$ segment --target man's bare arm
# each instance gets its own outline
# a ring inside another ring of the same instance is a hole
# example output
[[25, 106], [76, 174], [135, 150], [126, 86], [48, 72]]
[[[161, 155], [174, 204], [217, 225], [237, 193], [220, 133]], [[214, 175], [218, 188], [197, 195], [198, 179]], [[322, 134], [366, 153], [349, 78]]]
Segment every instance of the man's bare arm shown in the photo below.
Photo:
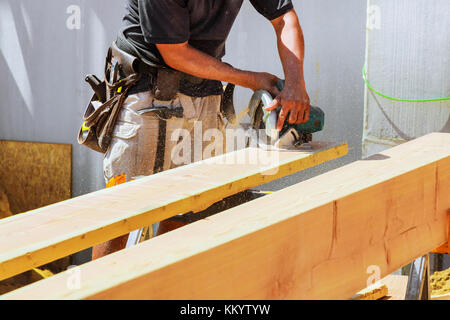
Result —
[[288, 115], [290, 124], [306, 122], [309, 118], [310, 108], [310, 100], [306, 90], [303, 69], [304, 53], [305, 49], [303, 33], [296, 12], [292, 9], [282, 16], [271, 21], [276, 33], [279, 53], [282, 62], [285, 75], [285, 87], [279, 96], [275, 98], [271, 106], [266, 110], [273, 110], [281, 105], [282, 109], [277, 126], [280, 131]]
[[267, 110], [273, 110], [280, 106], [283, 106], [277, 126], [280, 131], [288, 115], [290, 123], [303, 123], [309, 119], [310, 107], [310, 101], [306, 89], [303, 73], [304, 47], [304, 36], [295, 10], [291, 10], [282, 16], [271, 21], [276, 33], [279, 53], [282, 62], [286, 80], [284, 90], [280, 93], [276, 87], [277, 77], [268, 73], [245, 71], [234, 68], [190, 46], [187, 42], [180, 44], [160, 44], [156, 45], [166, 63], [172, 68], [202, 78], [228, 82], [254, 90], [265, 89], [276, 97], [271, 105]]
[[186, 42], [179, 44], [158, 44], [156, 45], [166, 64], [175, 69], [204, 79], [217, 80], [231, 83], [254, 90], [254, 91], [262, 89], [266, 90], [275, 95], [280, 94], [275, 83], [280, 79], [271, 74], [263, 72], [255, 72], [240, 70], [232, 67], [194, 48]]

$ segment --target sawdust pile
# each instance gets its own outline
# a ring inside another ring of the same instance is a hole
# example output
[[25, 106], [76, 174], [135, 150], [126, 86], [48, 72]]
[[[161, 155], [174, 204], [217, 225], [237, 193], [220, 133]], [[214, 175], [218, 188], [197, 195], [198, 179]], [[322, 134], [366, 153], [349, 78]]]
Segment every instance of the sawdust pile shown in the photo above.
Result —
[[10, 210], [10, 206], [8, 198], [5, 192], [0, 185], [0, 219], [12, 216], [12, 214]]
[[450, 268], [444, 271], [436, 272], [430, 277], [430, 281], [431, 285], [432, 295], [441, 295], [450, 293]]

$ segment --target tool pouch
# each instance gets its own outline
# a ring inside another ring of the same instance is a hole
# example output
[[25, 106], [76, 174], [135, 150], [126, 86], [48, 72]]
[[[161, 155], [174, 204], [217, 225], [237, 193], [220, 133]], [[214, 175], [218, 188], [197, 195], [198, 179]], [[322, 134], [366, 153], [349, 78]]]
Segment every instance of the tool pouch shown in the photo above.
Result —
[[78, 138], [78, 143], [86, 146], [98, 152], [105, 153], [110, 145], [114, 128], [121, 109], [126, 98], [128, 89], [139, 80], [139, 74], [134, 74], [119, 81], [114, 86], [107, 88], [111, 93], [112, 91], [111, 98], [104, 102], [98, 99], [97, 94], [94, 94], [85, 112], [83, 119], [83, 124], [79, 131]]
[[220, 110], [222, 115], [226, 118], [228, 122], [235, 126], [237, 119], [234, 104], [233, 99], [234, 101], [234, 95], [235, 85], [229, 82], [226, 86], [222, 95], [221, 104]]
[[123, 55], [116, 50], [115, 42], [108, 51], [105, 67], [105, 80], [101, 82], [98, 78], [92, 75], [86, 77], [86, 81], [90, 84], [95, 93], [91, 99], [86, 109], [83, 119], [83, 124], [80, 129], [78, 135], [78, 143], [98, 152], [102, 153], [106, 152], [111, 142], [114, 128], [118, 118], [120, 111], [127, 96], [128, 90], [140, 79], [140, 75], [134, 71], [133, 66], [136, 60], [135, 57]]
[[181, 77], [181, 73], [179, 71], [163, 68], [158, 68], [157, 78], [156, 83], [153, 84], [153, 94], [156, 99], [162, 101], [169, 101], [174, 100], [179, 90], [179, 85]]

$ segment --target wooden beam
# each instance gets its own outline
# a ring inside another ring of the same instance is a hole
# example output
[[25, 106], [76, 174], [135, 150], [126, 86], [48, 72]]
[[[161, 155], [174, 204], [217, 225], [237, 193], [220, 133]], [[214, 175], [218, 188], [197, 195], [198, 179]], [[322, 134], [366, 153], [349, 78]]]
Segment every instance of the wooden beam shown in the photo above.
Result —
[[447, 210], [450, 206], [450, 134], [434, 133], [391, 149], [365, 160], [356, 162], [245, 204], [98, 260], [82, 265], [78, 271], [80, 288], [70, 288], [66, 285], [75, 277], [73, 273], [65, 272], [3, 296], [6, 299], [256, 299], [347, 299], [366, 286], [371, 277], [378, 279], [392, 272], [447, 241]]
[[342, 156], [347, 153], [347, 145], [315, 142], [312, 152], [283, 152], [265, 151], [253, 148], [238, 151], [117, 186], [9, 218], [0, 221], [0, 280], [4, 279], [39, 266], [150, 224], [158, 222], [181, 213], [192, 211], [197, 212], [228, 196]]

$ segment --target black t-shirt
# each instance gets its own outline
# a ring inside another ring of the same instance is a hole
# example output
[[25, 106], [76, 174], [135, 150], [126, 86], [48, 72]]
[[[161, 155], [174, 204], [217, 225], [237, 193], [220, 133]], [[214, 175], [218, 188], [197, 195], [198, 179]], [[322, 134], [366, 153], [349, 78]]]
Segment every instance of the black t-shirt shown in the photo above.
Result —
[[[119, 46], [124, 50], [139, 57], [146, 63], [156, 67], [167, 67], [155, 44], [169, 44], [182, 43], [188, 41], [191, 46], [218, 59], [222, 58], [225, 54], [225, 42], [244, 0], [127, 0], [126, 14], [123, 20], [123, 27], [119, 35]], [[249, 0], [258, 12], [270, 20], [277, 18], [293, 8], [291, 0]], [[221, 82], [207, 80], [199, 84], [181, 83], [179, 92], [194, 96], [204, 96], [214, 94], [220, 94], [222, 90]]]

